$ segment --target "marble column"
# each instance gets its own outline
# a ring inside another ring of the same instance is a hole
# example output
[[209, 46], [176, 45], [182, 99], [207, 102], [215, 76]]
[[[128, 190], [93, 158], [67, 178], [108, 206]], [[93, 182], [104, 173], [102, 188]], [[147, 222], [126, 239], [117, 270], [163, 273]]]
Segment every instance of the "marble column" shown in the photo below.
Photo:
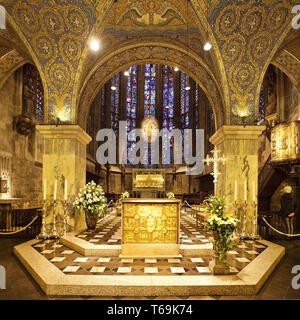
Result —
[[[221, 174], [219, 177], [216, 188], [217, 195], [224, 195], [226, 204], [228, 207], [229, 212], [233, 213], [233, 209], [235, 182], [237, 183], [237, 201], [239, 209], [239, 219], [242, 215], [245, 196], [248, 204], [247, 213], [247, 234], [251, 234], [252, 230], [253, 216], [255, 212], [252, 206], [254, 198], [257, 203], [258, 177], [258, 138], [266, 127], [262, 126], [223, 126], [210, 138], [210, 142], [221, 151], [221, 155], [225, 157], [227, 160], [225, 164], [220, 164], [219, 167]], [[246, 196], [244, 191], [246, 182]], [[253, 182], [255, 190], [255, 194], [253, 191]]]
[[[87, 229], [84, 213], [76, 212], [74, 216], [72, 214], [72, 204], [79, 191], [86, 183], [86, 145], [91, 142], [91, 137], [77, 125], [37, 125], [37, 129], [43, 137], [44, 141], [43, 168], [43, 191], [45, 180], [46, 184], [47, 199], [53, 201], [55, 179], [57, 179], [57, 225], [58, 233], [61, 230], [63, 218], [63, 210], [62, 201], [64, 200], [65, 180], [67, 180], [67, 188], [68, 216], [67, 221], [69, 230], [81, 231]], [[50, 208], [46, 218], [46, 225], [49, 227], [53, 220], [53, 213]]]

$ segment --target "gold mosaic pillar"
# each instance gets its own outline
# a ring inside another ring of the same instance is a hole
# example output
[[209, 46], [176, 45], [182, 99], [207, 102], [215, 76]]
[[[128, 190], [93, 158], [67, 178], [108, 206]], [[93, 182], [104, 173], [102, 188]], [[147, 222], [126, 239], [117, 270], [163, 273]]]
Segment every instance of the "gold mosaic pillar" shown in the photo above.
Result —
[[234, 211], [233, 207], [235, 190], [235, 184], [237, 184], [236, 191], [237, 204], [239, 209], [238, 216], [242, 216], [245, 194], [245, 183], [246, 185], [246, 197], [248, 205], [247, 212], [247, 233], [251, 235], [252, 231], [253, 215], [257, 213], [252, 206], [254, 197], [257, 203], [258, 177], [258, 138], [266, 127], [260, 126], [222, 126], [209, 140], [221, 151], [221, 155], [225, 157], [227, 160], [225, 164], [220, 164], [219, 166], [221, 174], [218, 179], [216, 190], [217, 195], [225, 195], [225, 201], [229, 211], [233, 213]]
[[[86, 229], [84, 213], [76, 213], [73, 218], [71, 211], [71, 205], [79, 191], [86, 183], [86, 145], [91, 141], [91, 137], [77, 125], [40, 125], [36, 128], [42, 135], [44, 139], [43, 170], [43, 192], [46, 183], [46, 192], [48, 201], [53, 201], [55, 179], [57, 179], [57, 224], [58, 232], [61, 232], [63, 217], [63, 203], [65, 192], [65, 180], [67, 180], [68, 216], [67, 221], [69, 229], [73, 229], [77, 231], [81, 231]], [[50, 207], [47, 212], [46, 223], [49, 227], [53, 220], [53, 211]]]

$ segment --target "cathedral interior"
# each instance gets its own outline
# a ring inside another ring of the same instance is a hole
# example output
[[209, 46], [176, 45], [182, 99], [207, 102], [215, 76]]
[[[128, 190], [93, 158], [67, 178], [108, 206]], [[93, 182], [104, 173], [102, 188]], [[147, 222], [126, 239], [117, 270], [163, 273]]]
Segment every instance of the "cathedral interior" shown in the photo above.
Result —
[[[6, 290], [0, 290], [0, 299], [42, 299], [61, 296], [116, 297], [189, 297], [193, 299], [205, 296], [217, 300], [223, 297], [254, 299], [300, 299], [300, 291], [291, 287], [293, 265], [299, 264], [300, 202], [300, 22], [295, 0], [158, 0], [104, 0], [40, 1], [2, 0], [0, 7], [0, 265], [7, 269]], [[229, 252], [231, 291], [219, 283], [219, 276], [209, 269], [213, 246], [210, 233], [205, 229], [206, 217], [202, 212], [208, 195], [223, 196], [227, 208], [240, 222], [237, 237], [241, 240]], [[97, 229], [90, 231], [83, 212], [74, 212], [74, 201], [85, 184], [94, 182], [102, 188], [109, 207], [97, 224]], [[157, 163], [152, 162], [152, 145], [148, 142], [140, 149], [135, 134], [135, 129], [141, 129], [150, 137], [160, 130], [164, 132], [158, 142], [160, 152]], [[119, 288], [107, 282], [104, 287], [90, 278], [76, 287], [76, 273], [90, 277], [104, 273], [108, 277], [121, 277]], [[144, 218], [150, 239], [142, 235], [130, 235], [130, 205], [136, 205], [135, 220], [140, 219], [140, 229]], [[282, 215], [282, 198], [287, 186], [291, 187], [295, 205], [294, 216], [290, 220]], [[189, 162], [186, 153], [196, 156], [202, 150], [202, 171], [195, 174], [187, 174], [194, 163]], [[115, 161], [99, 162], [101, 147], [105, 144], [114, 149]], [[99, 136], [104, 128], [114, 133], [115, 147]], [[135, 289], [137, 278], [148, 273], [154, 284], [141, 283], [139, 289]], [[184, 289], [183, 276], [195, 277], [196, 288]], [[183, 133], [190, 131], [192, 136], [189, 144], [184, 140], [176, 141], [175, 132]], [[140, 208], [145, 208], [155, 216], [157, 209], [165, 214], [153, 222]], [[42, 228], [48, 235], [55, 229], [55, 239], [38, 240]], [[204, 289], [200, 277], [210, 275], [209, 289]], [[177, 217], [174, 236], [163, 228], [172, 228], [173, 214]], [[47, 270], [52, 270], [56, 282], [47, 283]], [[121, 123], [125, 124], [125, 142], [120, 144]], [[138, 150], [139, 163], [132, 162], [129, 155]], [[254, 275], [261, 265], [264, 272], [256, 279]], [[160, 276], [168, 277], [164, 286], [158, 282]], [[136, 247], [127, 244], [134, 238], [138, 243]], [[130, 199], [120, 200], [127, 191]], [[195, 132], [203, 133], [202, 140]], [[174, 199], [167, 203], [170, 194]], [[163, 242], [169, 246], [158, 247]], [[162, 231], [154, 235], [156, 229]]]

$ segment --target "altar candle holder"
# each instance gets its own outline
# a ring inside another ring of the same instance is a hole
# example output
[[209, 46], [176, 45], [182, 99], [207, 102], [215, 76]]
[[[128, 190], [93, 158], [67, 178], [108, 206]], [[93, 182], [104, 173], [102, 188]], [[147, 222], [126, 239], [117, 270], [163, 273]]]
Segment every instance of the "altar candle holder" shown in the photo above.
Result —
[[53, 229], [52, 233], [51, 238], [58, 239], [59, 237], [58, 232], [57, 234], [56, 223], [56, 200], [54, 200], [53, 203]]
[[243, 220], [242, 231], [241, 238], [247, 238], [247, 209], [248, 205], [246, 200], [244, 201]]
[[63, 230], [63, 236], [66, 236], [67, 232], [67, 202], [68, 201], [64, 200], [64, 215]]
[[254, 239], [259, 239], [259, 235], [257, 233], [257, 204], [254, 200], [252, 204], [253, 213], [252, 230], [251, 238]]
[[44, 200], [43, 203], [42, 218], [42, 222], [41, 231], [37, 238], [42, 239], [48, 239], [49, 236], [48, 235], [46, 231], [46, 222], [45, 224], [46, 216], [46, 200]]
[[[238, 218], [238, 208], [237, 201], [235, 200], [233, 205], [234, 209], [234, 217], [237, 218]], [[236, 228], [233, 233], [234, 238], [235, 237], [238, 236], [239, 233], [237, 228]]]

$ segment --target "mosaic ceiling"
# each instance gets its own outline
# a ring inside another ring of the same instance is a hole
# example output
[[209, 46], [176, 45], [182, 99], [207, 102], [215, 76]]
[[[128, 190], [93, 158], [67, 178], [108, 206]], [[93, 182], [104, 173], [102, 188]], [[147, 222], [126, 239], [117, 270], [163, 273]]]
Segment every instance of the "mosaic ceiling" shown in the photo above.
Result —
[[[82, 122], [94, 93], [90, 88], [97, 88], [100, 82], [115, 71], [110, 67], [121, 65], [120, 61], [125, 64], [154, 59], [153, 51], [156, 46], [156, 59], [165, 63], [178, 63], [187, 72], [196, 73], [196, 77], [212, 102], [220, 124], [241, 124], [241, 117], [246, 116], [248, 122], [253, 122], [256, 117], [255, 107], [258, 103], [258, 96], [265, 71], [282, 42], [291, 28], [292, 10], [295, 1], [289, 0], [224, 0], [162, 0], [158, 1], [148, 0], [73, 0], [69, 1], [63, 0], [7, 0], [0, 2], [6, 9], [8, 25], [12, 27], [18, 38], [15, 48], [25, 61], [31, 59], [36, 65], [42, 77], [45, 92], [46, 122], [54, 121], [58, 116], [74, 123]], [[96, 36], [101, 42], [101, 48], [98, 53], [92, 53], [88, 47], [89, 41]], [[207, 53], [201, 48], [208, 37], [212, 41], [213, 49]], [[125, 60], [125, 47], [133, 58]], [[7, 34], [1, 31], [1, 46]], [[137, 55], [146, 54], [142, 58]], [[185, 65], [181, 57], [186, 59]], [[289, 63], [294, 66], [294, 62]]]

